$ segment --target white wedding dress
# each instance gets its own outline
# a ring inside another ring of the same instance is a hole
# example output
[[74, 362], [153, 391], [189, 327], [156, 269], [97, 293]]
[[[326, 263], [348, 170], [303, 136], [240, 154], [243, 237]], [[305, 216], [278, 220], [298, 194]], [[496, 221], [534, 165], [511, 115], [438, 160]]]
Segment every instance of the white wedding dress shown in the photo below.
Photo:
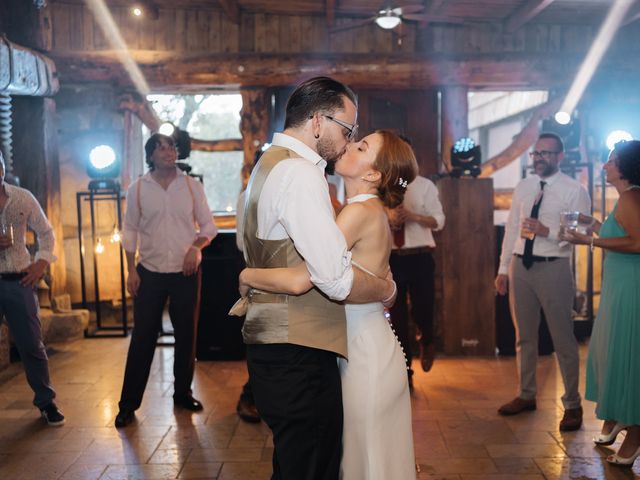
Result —
[[[385, 316], [383, 306], [380, 302], [365, 304], [346, 304], [348, 346], [348, 360], [339, 359], [343, 399], [344, 426], [343, 431], [343, 455], [340, 474], [341, 480], [415, 480], [416, 476], [411, 417], [411, 407], [404, 353]], [[363, 201], [355, 198], [350, 200]]]

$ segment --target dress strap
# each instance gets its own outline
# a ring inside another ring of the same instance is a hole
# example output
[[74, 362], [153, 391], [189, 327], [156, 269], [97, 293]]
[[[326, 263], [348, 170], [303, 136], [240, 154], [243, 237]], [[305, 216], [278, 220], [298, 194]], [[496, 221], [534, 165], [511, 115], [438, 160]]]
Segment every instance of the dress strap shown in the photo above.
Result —
[[363, 266], [354, 260], [352, 259], [351, 264], [352, 262], [352, 265], [366, 273], [377, 278], [382, 278], [384, 277], [380, 277]]

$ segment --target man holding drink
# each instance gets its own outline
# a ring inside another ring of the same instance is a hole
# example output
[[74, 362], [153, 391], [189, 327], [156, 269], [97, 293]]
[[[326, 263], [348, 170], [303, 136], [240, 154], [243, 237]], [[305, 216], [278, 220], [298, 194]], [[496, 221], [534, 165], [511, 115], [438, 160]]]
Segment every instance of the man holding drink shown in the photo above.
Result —
[[[0, 151], [0, 320], [6, 319], [13, 339], [23, 362], [28, 382], [35, 394], [33, 403], [40, 409], [42, 416], [50, 426], [58, 426], [64, 424], [64, 417], [54, 402], [55, 394], [50, 382], [47, 354], [43, 343], [36, 288], [48, 265], [57, 258], [53, 255], [54, 237], [52, 228], [36, 199], [28, 190], [5, 183], [5, 165], [3, 156]], [[33, 230], [38, 240], [38, 249], [33, 262], [26, 246], [26, 228]]]
[[522, 180], [514, 190], [512, 204], [506, 226], [499, 269], [495, 282], [497, 293], [504, 296], [509, 291], [510, 307], [516, 331], [516, 343], [520, 385], [518, 396], [497, 411], [502, 415], [512, 415], [536, 409], [536, 367], [538, 351], [538, 329], [540, 321], [540, 308], [544, 311], [555, 349], [565, 389], [562, 399], [565, 411], [559, 427], [561, 431], [577, 430], [582, 424], [581, 398], [578, 390], [579, 368], [578, 345], [573, 332], [572, 310], [575, 292], [570, 263], [572, 247], [560, 239], [561, 212], [574, 211], [589, 215], [592, 206], [587, 191], [580, 183], [559, 171], [559, 165], [564, 157], [564, 147], [561, 138], [552, 133], [541, 133], [530, 156], [533, 161], [534, 174]]

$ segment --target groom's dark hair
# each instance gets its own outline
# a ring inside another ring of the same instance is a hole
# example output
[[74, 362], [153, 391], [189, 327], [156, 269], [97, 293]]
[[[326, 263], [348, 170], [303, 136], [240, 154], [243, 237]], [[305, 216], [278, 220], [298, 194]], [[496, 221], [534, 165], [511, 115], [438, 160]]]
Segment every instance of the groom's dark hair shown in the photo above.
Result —
[[344, 109], [344, 96], [357, 106], [357, 98], [354, 92], [347, 86], [335, 80], [328, 77], [314, 77], [300, 84], [291, 95], [288, 100], [286, 108], [285, 129], [299, 127], [317, 112], [333, 115], [336, 111]]

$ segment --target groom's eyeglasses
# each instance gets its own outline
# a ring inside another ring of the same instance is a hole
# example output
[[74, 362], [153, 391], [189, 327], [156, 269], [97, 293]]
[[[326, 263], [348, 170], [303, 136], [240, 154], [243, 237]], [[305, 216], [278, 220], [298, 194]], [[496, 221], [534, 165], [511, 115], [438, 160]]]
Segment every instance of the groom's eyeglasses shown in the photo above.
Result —
[[323, 115], [324, 117], [336, 123], [347, 130], [345, 137], [350, 142], [354, 140], [357, 134], [358, 124], [350, 124], [335, 118], [329, 115]]

